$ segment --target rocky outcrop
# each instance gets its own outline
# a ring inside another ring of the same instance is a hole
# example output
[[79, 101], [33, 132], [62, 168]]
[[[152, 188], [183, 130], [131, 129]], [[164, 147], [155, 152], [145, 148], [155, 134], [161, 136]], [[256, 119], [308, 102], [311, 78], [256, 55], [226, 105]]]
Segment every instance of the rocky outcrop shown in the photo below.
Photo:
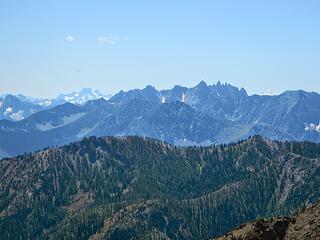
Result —
[[320, 200], [318, 203], [310, 207], [298, 214], [294, 217], [281, 217], [270, 219], [262, 219], [258, 220], [245, 224], [241, 225], [237, 228], [231, 232], [222, 237], [221, 237], [216, 240], [289, 240], [316, 239], [320, 239]]

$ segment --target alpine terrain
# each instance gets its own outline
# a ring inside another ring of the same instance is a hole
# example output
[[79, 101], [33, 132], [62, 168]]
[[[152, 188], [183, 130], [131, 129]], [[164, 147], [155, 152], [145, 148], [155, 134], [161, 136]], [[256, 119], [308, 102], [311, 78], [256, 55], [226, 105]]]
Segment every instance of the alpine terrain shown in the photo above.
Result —
[[[41, 149], [47, 147], [66, 144], [80, 139], [86, 136], [125, 136], [132, 135], [145, 136], [165, 141], [176, 145], [185, 146], [199, 145], [206, 146], [216, 144], [236, 142], [257, 134], [270, 139], [285, 141], [309, 141], [320, 142], [320, 95], [314, 92], [296, 91], [287, 91], [279, 95], [256, 95], [248, 96], [245, 90], [226, 84], [219, 83], [212, 85], [208, 85], [203, 81], [196, 86], [189, 88], [176, 86], [171, 89], [158, 91], [154, 87], [150, 86], [125, 92], [121, 91], [109, 99], [104, 98], [94, 99], [100, 94], [95, 94], [88, 90], [83, 90], [81, 94], [76, 93], [62, 97], [62, 104], [39, 111], [32, 105], [30, 106], [28, 117], [19, 117], [20, 121], [9, 121], [16, 113], [7, 114], [6, 120], [0, 120], [0, 150], [3, 156], [12, 156]], [[2, 102], [4, 112], [15, 108], [10, 108]]]

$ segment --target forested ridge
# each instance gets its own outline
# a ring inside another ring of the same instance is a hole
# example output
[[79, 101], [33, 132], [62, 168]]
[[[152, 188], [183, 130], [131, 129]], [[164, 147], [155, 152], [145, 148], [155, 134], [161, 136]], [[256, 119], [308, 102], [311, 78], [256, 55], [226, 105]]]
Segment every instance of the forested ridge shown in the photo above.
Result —
[[156, 140], [139, 137], [87, 137], [80, 141], [62, 147], [50, 148], [16, 157], [1, 159], [0, 164], [0, 239], [205, 239], [222, 235], [237, 225], [260, 217], [273, 216], [280, 214], [290, 214], [307, 204], [314, 202], [320, 197], [320, 144], [308, 142], [282, 142], [266, 140], [259, 136], [254, 136], [247, 140], [232, 144], [207, 147], [179, 147]]

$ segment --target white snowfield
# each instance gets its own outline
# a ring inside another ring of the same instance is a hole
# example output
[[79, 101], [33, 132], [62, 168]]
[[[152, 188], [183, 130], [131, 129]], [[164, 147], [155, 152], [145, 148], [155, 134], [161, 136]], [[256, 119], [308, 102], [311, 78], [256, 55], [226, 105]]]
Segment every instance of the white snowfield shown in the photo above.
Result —
[[318, 125], [313, 123], [311, 123], [306, 126], [305, 125], [305, 130], [308, 131], [315, 131], [320, 132], [320, 121]]

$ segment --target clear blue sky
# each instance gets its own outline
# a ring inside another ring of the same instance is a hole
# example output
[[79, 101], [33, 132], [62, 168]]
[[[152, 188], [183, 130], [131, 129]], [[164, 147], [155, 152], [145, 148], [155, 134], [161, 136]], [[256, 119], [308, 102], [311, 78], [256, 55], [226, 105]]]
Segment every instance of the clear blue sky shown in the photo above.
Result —
[[219, 80], [247, 89], [249, 93], [261, 93], [267, 90], [278, 93], [287, 89], [302, 89], [320, 92], [320, 1], [258, 1], [231, 1], [227, 0], [215, 1], [182, 1], [169, 0], [153, 1], [61, 0], [48, 1], [38, 0], [0, 0], [0, 92], [20, 92], [28, 95], [44, 97], [52, 97], [61, 92], [67, 92], [85, 87], [97, 88], [106, 93], [114, 93], [121, 89], [141, 88], [149, 84], [161, 89], [171, 87], [176, 84], [191, 86], [202, 80], [212, 84]]

